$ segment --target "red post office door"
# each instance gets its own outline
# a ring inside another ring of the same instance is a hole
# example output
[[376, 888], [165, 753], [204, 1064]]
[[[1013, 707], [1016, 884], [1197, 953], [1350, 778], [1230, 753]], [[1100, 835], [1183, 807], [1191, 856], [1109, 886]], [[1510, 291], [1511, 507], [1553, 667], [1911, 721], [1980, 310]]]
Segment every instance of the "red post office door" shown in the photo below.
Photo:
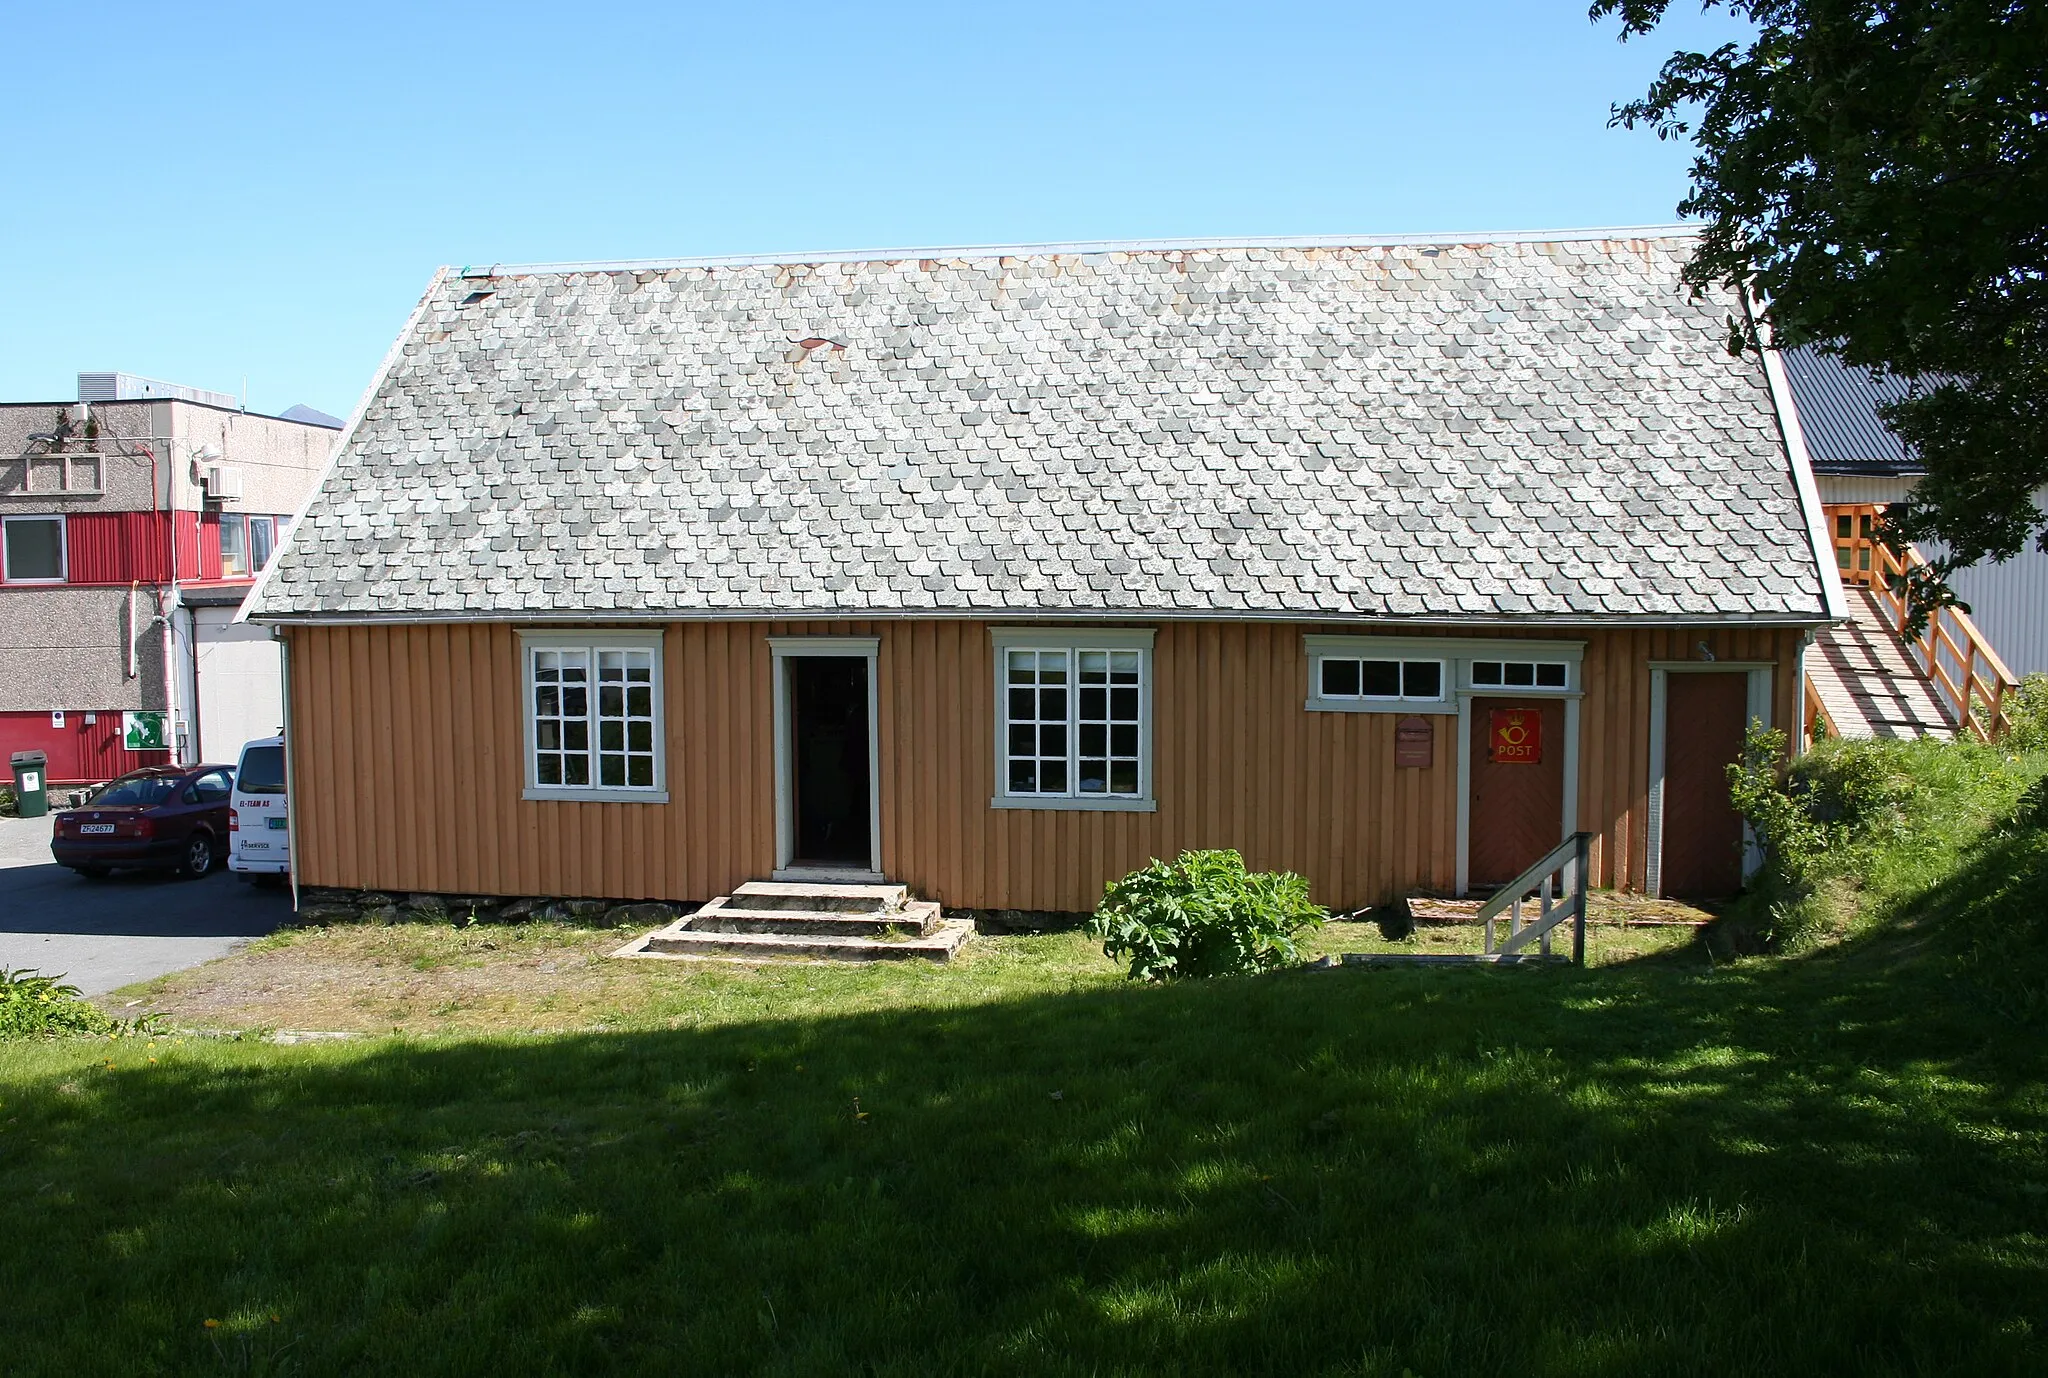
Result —
[[1747, 716], [1748, 676], [1740, 671], [1674, 672], [1667, 675], [1664, 794], [1660, 891], [1668, 897], [1710, 898], [1734, 894], [1742, 885], [1743, 822], [1731, 803], [1726, 767], [1740, 758]]
[[1474, 889], [1506, 884], [1560, 842], [1563, 828], [1564, 705], [1556, 700], [1478, 698], [1471, 702], [1468, 880]]

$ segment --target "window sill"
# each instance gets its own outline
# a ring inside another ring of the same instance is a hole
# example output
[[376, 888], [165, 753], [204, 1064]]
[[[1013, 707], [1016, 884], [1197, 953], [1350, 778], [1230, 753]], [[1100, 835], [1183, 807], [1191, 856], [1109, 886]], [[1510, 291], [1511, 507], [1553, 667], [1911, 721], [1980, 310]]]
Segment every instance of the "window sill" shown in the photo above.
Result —
[[1137, 812], [1157, 812], [1157, 804], [1154, 798], [1054, 796], [1012, 796], [998, 795], [991, 799], [990, 807], [996, 809], [1064, 811]]
[[1305, 702], [1305, 709], [1310, 712], [1373, 713], [1400, 715], [1455, 715], [1459, 709], [1455, 700], [1421, 701], [1407, 701], [1383, 699], [1328, 699], [1311, 697]]
[[670, 796], [666, 790], [641, 788], [585, 788], [529, 786], [523, 790], [522, 799], [529, 800], [568, 802], [612, 802], [654, 804], [667, 804]]

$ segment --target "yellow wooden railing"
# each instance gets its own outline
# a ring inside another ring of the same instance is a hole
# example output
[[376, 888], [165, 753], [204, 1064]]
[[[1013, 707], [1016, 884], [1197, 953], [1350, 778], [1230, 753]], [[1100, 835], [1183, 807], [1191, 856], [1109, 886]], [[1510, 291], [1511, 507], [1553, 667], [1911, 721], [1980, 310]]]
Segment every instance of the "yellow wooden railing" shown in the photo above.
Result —
[[[1943, 607], [1930, 614], [1919, 637], [1907, 636], [1909, 572], [1928, 563], [1915, 547], [1909, 547], [1903, 560], [1875, 536], [1878, 520], [1885, 508], [1879, 505], [1857, 504], [1826, 507], [1843, 583], [1868, 587], [1918, 669], [1935, 689], [1953, 722], [1987, 743], [2003, 735], [2011, 726], [2004, 707], [2005, 694], [2017, 681], [1966, 612], [1956, 607]], [[1809, 712], [1819, 703], [1810, 683], [1807, 689]]]

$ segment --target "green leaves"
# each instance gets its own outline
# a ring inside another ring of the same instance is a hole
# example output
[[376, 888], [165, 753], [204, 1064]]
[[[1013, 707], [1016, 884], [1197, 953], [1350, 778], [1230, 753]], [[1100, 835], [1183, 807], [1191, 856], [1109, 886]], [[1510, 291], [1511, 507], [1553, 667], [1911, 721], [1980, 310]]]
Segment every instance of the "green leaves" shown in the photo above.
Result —
[[1290, 872], [1248, 872], [1241, 854], [1234, 850], [1184, 851], [1173, 864], [1156, 860], [1108, 886], [1091, 926], [1110, 959], [1128, 963], [1132, 979], [1159, 980], [1263, 971], [1301, 962], [1297, 936], [1320, 928], [1329, 915], [1310, 900], [1307, 879]]
[[27, 970], [12, 970], [0, 966], [0, 1040], [44, 1038], [60, 1036], [104, 1034], [113, 1031], [116, 1022], [82, 998], [78, 989], [55, 978]]
[[[1661, 139], [1688, 135], [1698, 152], [1679, 214], [1706, 222], [1686, 279], [1697, 287], [1730, 286], [1757, 304], [1734, 333], [1744, 346], [1817, 344], [1858, 366], [1917, 381], [1913, 396], [1884, 408], [1884, 419], [1929, 470], [1908, 513], [1886, 534], [1888, 543], [1938, 539], [1949, 555], [1908, 591], [1917, 615], [1950, 599], [1944, 581], [1952, 570], [2048, 542], [2048, 518], [2031, 499], [2048, 480], [2048, 7], [1997, 0], [1706, 0], [1752, 31], [1749, 44], [1673, 54], [1642, 98], [1613, 108], [1614, 125], [1651, 128]], [[1664, 17], [1669, 0], [1596, 0], [1591, 18], [1619, 17], [1623, 39], [1650, 33]]]

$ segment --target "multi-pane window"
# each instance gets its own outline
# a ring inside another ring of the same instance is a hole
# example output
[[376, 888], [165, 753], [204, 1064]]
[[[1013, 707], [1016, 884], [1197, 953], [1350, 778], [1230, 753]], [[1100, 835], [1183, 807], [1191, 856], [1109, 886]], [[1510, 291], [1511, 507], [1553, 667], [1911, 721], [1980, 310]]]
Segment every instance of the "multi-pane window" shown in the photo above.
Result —
[[268, 565], [278, 541], [290, 525], [289, 517], [222, 512], [217, 525], [223, 578], [255, 577]]
[[588, 650], [539, 650], [533, 651], [533, 715], [536, 782], [544, 786], [587, 786], [591, 785], [589, 725], [590, 710]]
[[1076, 721], [1077, 787], [1080, 793], [1135, 797], [1140, 791], [1140, 652], [1133, 650], [1083, 650], [1078, 653]]
[[1069, 650], [1009, 650], [1007, 686], [1009, 755], [1008, 788], [1012, 794], [1067, 794], [1070, 790], [1070, 722], [1071, 716], [1070, 654]]
[[1527, 687], [1565, 689], [1568, 685], [1568, 666], [1563, 662], [1489, 660], [1476, 660], [1471, 663], [1472, 684], [1476, 687]]
[[563, 637], [528, 645], [528, 703], [532, 785], [546, 791], [654, 791], [660, 788], [658, 709], [658, 645], [568, 645]]
[[1097, 800], [1107, 806], [1144, 801], [1148, 790], [1145, 734], [1147, 651], [1132, 645], [1092, 646], [1083, 642], [1061, 646], [1006, 646], [999, 649], [1003, 712], [1002, 794], [1014, 802], [1063, 799], [1078, 807]]
[[1325, 656], [1319, 659], [1318, 695], [1325, 699], [1352, 699], [1438, 701], [1443, 698], [1443, 662], [1436, 660], [1396, 660]]

